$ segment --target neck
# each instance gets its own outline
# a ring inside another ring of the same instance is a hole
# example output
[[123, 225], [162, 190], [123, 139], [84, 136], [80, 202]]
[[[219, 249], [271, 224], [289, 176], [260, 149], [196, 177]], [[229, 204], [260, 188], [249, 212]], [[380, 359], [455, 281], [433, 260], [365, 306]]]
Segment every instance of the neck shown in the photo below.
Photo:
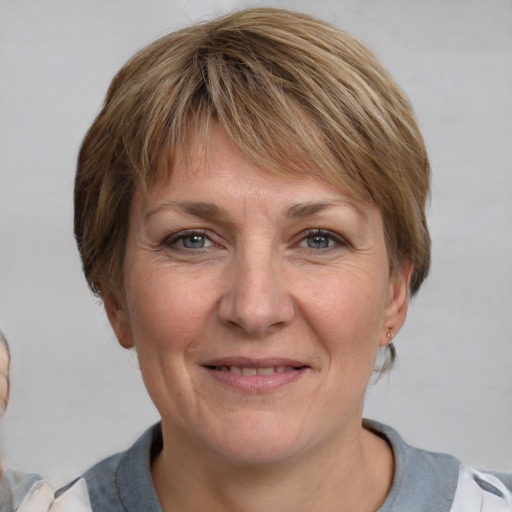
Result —
[[387, 442], [359, 426], [344, 433], [343, 441], [336, 439], [307, 453], [282, 462], [255, 466], [232, 463], [213, 454], [194, 457], [195, 450], [163, 428], [164, 448], [152, 465], [153, 482], [164, 512], [190, 512], [200, 510], [213, 510], [217, 512], [254, 512], [263, 510], [270, 512], [286, 510], [296, 512], [319, 510], [326, 512], [375, 512], [383, 502], [391, 486], [394, 469], [393, 453]]

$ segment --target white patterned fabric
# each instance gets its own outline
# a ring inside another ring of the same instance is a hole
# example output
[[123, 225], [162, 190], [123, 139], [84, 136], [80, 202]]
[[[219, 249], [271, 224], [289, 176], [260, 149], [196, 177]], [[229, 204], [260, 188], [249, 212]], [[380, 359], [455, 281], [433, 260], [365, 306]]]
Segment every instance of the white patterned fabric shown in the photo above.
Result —
[[512, 492], [504, 485], [502, 481], [492, 474], [475, 470], [461, 463], [459, 470], [459, 477], [452, 507], [450, 512], [512, 512]]
[[78, 479], [67, 491], [63, 493], [56, 499], [54, 499], [54, 493], [44, 480], [35, 483], [19, 507], [16, 512], [91, 512], [91, 508], [88, 495], [86, 483], [84, 479]]
[[77, 480], [71, 487], [55, 499], [53, 491], [45, 480], [38, 475], [24, 473], [7, 467], [4, 472], [0, 486], [0, 512], [91, 512], [86, 482], [82, 479]]

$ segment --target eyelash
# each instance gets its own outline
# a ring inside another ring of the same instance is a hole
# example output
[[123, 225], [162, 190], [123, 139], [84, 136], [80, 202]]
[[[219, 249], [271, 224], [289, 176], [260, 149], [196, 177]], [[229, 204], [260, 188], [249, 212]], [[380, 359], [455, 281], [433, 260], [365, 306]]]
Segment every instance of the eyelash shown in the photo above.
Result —
[[349, 245], [347, 241], [341, 236], [331, 231], [318, 228], [315, 229], [311, 229], [304, 232], [300, 235], [301, 237], [297, 245], [301, 245], [304, 241], [307, 245], [307, 240], [314, 237], [323, 238], [327, 239], [328, 243], [333, 242], [335, 243], [326, 247], [318, 247], [302, 246], [303, 248], [315, 251], [332, 249], [337, 246], [341, 246], [345, 247]]
[[[201, 250], [213, 246], [217, 245], [207, 233], [205, 230], [186, 230], [171, 235], [164, 240], [163, 244], [167, 247], [173, 247], [179, 250], [184, 250], [188, 251]], [[206, 243], [209, 242], [212, 244], [200, 247], [188, 247], [182, 246], [178, 247], [177, 245], [180, 241], [183, 242], [184, 240], [193, 238], [194, 237], [199, 237], [205, 240]]]

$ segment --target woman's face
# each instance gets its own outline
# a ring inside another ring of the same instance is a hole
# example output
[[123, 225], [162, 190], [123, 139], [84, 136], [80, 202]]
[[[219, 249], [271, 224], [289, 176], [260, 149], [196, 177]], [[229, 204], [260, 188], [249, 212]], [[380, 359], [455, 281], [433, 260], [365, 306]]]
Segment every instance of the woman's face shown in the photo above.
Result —
[[178, 167], [169, 182], [157, 184], [147, 195], [137, 191], [132, 204], [124, 267], [124, 292], [116, 299], [109, 295], [105, 300], [108, 316], [123, 347], [135, 346], [146, 387], [161, 415], [164, 434], [191, 449], [243, 463], [268, 462], [288, 459], [327, 443], [340, 441], [356, 428], [360, 429], [363, 398], [379, 346], [388, 343], [387, 332], [399, 330], [405, 316], [408, 284], [402, 279], [390, 280], [381, 215], [376, 206], [356, 201], [336, 188], [310, 177], [284, 178], [263, 171], [239, 156], [219, 128], [214, 128], [207, 159], [199, 146], [193, 148], [187, 169]]

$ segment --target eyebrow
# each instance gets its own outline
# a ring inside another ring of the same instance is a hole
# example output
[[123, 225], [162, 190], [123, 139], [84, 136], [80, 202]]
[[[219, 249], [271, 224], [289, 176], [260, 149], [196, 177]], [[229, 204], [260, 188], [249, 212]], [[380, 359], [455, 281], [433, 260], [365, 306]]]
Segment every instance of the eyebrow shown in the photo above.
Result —
[[[230, 215], [227, 211], [213, 203], [208, 202], [176, 201], [170, 200], [151, 209], [145, 214], [144, 219], [146, 221], [153, 215], [163, 210], [170, 209], [180, 210], [187, 214], [205, 219], [227, 221]], [[306, 202], [293, 205], [286, 209], [285, 213], [285, 217], [291, 219], [299, 219], [311, 216], [330, 208], [338, 206], [348, 206], [356, 210], [361, 217], [366, 221], [368, 218], [367, 213], [356, 204], [350, 201], [344, 200]]]
[[368, 219], [367, 213], [362, 210], [358, 205], [350, 201], [344, 200], [337, 200], [333, 201], [306, 202], [294, 205], [288, 208], [286, 212], [286, 216], [291, 219], [298, 219], [314, 215], [329, 208], [339, 206], [348, 206], [354, 209], [362, 216], [364, 220]]
[[205, 202], [173, 201], [168, 201], [149, 210], [145, 215], [144, 219], [146, 220], [153, 215], [162, 210], [169, 209], [175, 209], [182, 210], [184, 213], [195, 216], [200, 218], [218, 220], [226, 220], [229, 216], [228, 212], [213, 203]]

